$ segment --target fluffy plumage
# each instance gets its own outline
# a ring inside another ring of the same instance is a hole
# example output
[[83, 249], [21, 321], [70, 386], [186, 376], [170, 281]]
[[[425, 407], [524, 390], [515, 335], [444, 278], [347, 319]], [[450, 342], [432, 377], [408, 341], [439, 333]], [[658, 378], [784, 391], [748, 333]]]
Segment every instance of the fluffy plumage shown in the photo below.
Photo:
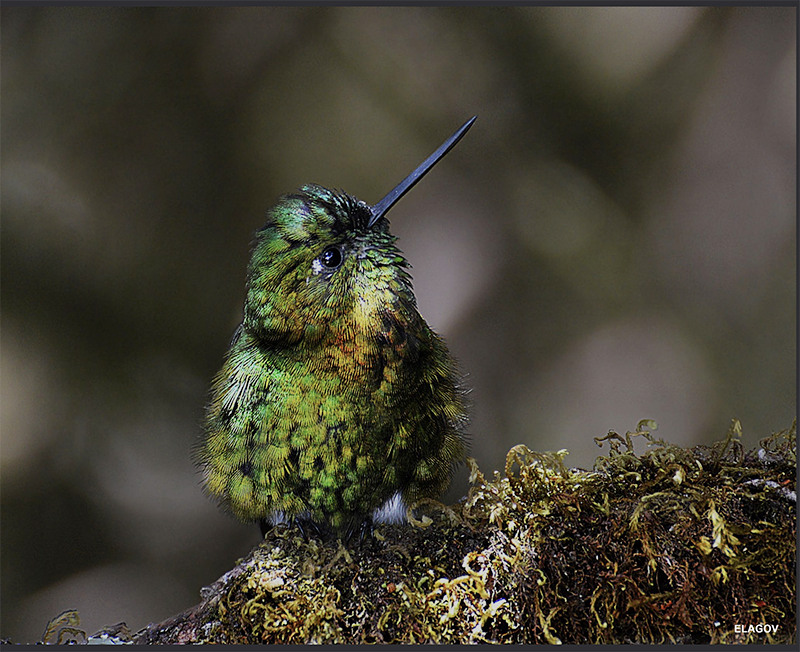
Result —
[[244, 315], [223, 367], [213, 383], [203, 439], [197, 453], [207, 492], [243, 521], [305, 519], [344, 535], [374, 516], [424, 497], [437, 497], [448, 486], [454, 465], [464, 459], [466, 448], [462, 433], [466, 414], [456, 366], [443, 341], [430, 329], [418, 312], [407, 264], [383, 216], [370, 227], [371, 207], [345, 193], [310, 185], [280, 199], [258, 234], [248, 273]]

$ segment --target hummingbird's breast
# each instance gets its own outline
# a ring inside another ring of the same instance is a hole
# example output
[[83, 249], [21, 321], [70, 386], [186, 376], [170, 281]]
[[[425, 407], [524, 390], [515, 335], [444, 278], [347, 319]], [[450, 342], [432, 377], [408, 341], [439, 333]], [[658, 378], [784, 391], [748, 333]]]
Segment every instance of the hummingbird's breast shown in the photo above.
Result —
[[326, 323], [327, 337], [322, 338], [317, 349], [327, 371], [349, 382], [356, 393], [379, 390], [387, 375], [397, 376], [399, 365], [412, 364], [416, 361], [418, 339], [414, 336], [415, 332], [427, 327], [417, 311], [409, 274], [406, 270], [407, 264], [401, 252], [394, 245], [394, 237], [386, 231], [359, 234], [351, 239], [347, 248], [348, 265], [341, 281], [329, 289], [338, 309]]

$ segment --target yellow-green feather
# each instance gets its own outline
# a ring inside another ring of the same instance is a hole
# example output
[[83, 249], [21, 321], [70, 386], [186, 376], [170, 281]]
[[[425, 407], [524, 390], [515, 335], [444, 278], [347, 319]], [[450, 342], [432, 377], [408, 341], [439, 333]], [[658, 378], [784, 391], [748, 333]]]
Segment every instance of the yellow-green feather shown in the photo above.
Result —
[[[462, 433], [466, 412], [454, 362], [441, 339], [431, 331], [417, 311], [405, 260], [395, 245], [384, 218], [367, 230], [368, 207], [349, 196], [310, 185], [278, 203], [258, 238], [249, 269], [244, 322], [212, 387], [204, 437], [197, 456], [205, 474], [205, 489], [241, 520], [251, 521], [281, 516], [308, 518], [342, 532], [356, 526], [399, 491], [407, 503], [423, 497], [436, 497], [447, 487], [454, 464], [464, 459], [466, 448]], [[327, 276], [313, 262], [330, 245], [341, 245], [346, 254], [340, 268]]]

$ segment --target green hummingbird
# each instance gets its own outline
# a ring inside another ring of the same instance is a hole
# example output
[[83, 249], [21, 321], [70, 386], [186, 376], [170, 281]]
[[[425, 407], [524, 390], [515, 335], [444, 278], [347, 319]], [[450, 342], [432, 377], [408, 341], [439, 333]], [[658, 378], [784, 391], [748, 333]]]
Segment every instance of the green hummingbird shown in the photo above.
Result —
[[243, 320], [233, 338], [223, 366], [213, 382], [203, 436], [195, 455], [203, 473], [205, 490], [243, 522], [260, 522], [262, 528], [287, 521], [348, 537], [359, 527], [378, 522], [403, 522], [408, 507], [421, 498], [436, 498], [448, 487], [454, 467], [465, 459], [466, 402], [456, 363], [441, 338], [432, 331], [418, 311], [407, 262], [390, 232], [386, 212], [461, 139], [475, 121], [474, 116], [374, 207], [342, 191], [310, 184], [282, 197], [268, 213], [266, 225], [258, 231], [248, 269]]

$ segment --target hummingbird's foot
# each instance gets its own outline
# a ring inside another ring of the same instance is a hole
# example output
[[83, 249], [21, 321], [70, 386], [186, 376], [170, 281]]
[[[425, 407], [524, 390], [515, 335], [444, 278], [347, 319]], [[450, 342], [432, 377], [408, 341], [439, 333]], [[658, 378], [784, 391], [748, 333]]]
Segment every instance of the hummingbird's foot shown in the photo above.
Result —
[[350, 544], [354, 547], [361, 548], [365, 546], [370, 546], [376, 543], [384, 540], [384, 537], [376, 533], [376, 526], [381, 525], [368, 517], [363, 520], [357, 521], [352, 523], [340, 538], [345, 544]]
[[324, 540], [326, 537], [326, 532], [324, 532], [316, 522], [310, 519], [299, 517], [293, 517], [290, 522], [291, 524], [299, 529], [305, 541], [308, 541], [310, 538], [309, 534], [313, 534], [318, 538]]
[[359, 528], [359, 536], [358, 543], [359, 547], [363, 546], [366, 537], [368, 536], [370, 540], [373, 538], [374, 532], [374, 525], [373, 520], [369, 519], [362, 522]]
[[266, 537], [267, 533], [274, 527], [281, 526], [289, 528], [297, 528], [305, 540], [308, 541], [311, 535], [315, 535], [321, 539], [325, 539], [325, 532], [312, 520], [300, 517], [292, 517], [289, 519], [281, 519], [276, 522], [269, 519], [261, 519], [258, 521], [262, 537]]

